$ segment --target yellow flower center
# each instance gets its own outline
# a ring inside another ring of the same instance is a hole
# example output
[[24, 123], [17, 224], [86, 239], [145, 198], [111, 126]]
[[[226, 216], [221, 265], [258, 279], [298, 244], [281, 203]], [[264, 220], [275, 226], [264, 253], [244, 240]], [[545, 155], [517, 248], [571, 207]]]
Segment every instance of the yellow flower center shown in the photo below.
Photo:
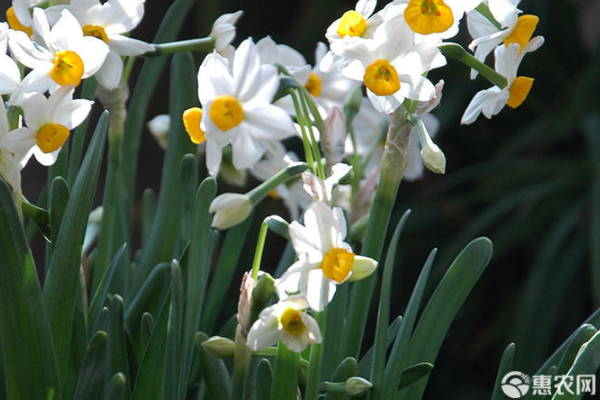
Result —
[[309, 76], [309, 78], [306, 84], [305, 85], [306, 90], [313, 96], [318, 97], [321, 92], [322, 88], [322, 81], [320, 77], [316, 74], [312, 72], [311, 72]]
[[62, 86], [72, 84], [78, 87], [84, 72], [84, 65], [82, 60], [78, 54], [72, 51], [66, 50], [55, 53], [53, 61], [54, 65], [50, 72], [50, 77], [58, 84]]
[[401, 85], [395, 67], [386, 60], [378, 59], [367, 67], [363, 79], [366, 86], [376, 95], [383, 96], [391, 95], [399, 90]]
[[209, 116], [216, 126], [224, 132], [237, 126], [242, 122], [244, 115], [242, 107], [238, 101], [234, 97], [227, 95], [221, 95], [216, 98], [211, 105], [209, 112]]
[[27, 35], [31, 37], [33, 33], [32, 28], [22, 24], [17, 17], [13, 7], [9, 7], [6, 12], [6, 18], [9, 25], [11, 29], [18, 31], [24, 31]]
[[283, 313], [280, 319], [282, 326], [284, 331], [294, 335], [301, 334], [306, 330], [306, 327], [302, 321], [299, 311], [290, 307], [288, 307]]
[[277, 191], [277, 189], [272, 189], [268, 194], [270, 197], [276, 200], [280, 199], [280, 197]]
[[351, 36], [362, 36], [366, 28], [367, 23], [363, 16], [359, 13], [355, 11], [351, 10], [344, 13], [341, 19], [340, 23], [338, 27], [337, 32], [340, 37]]
[[536, 28], [539, 21], [538, 17], [534, 15], [523, 15], [518, 18], [517, 24], [514, 29], [509, 36], [504, 39], [505, 46], [508, 47], [512, 43], [518, 43], [520, 46], [520, 53], [525, 46], [530, 40]]
[[51, 153], [61, 148], [69, 136], [69, 132], [68, 128], [60, 124], [49, 123], [43, 126], [38, 130], [36, 139], [38, 147], [45, 153]]
[[330, 251], [327, 254], [324, 258], [321, 266], [324, 276], [329, 279], [334, 280], [339, 283], [342, 283], [348, 276], [353, 267], [355, 254], [345, 249], [339, 248], [335, 248]]
[[183, 121], [185, 129], [189, 136], [191, 141], [196, 144], [200, 144], [204, 142], [206, 138], [205, 133], [200, 127], [200, 123], [202, 118], [202, 109], [197, 107], [193, 107], [184, 111], [183, 116]]
[[513, 109], [518, 107], [524, 102], [528, 95], [533, 85], [534, 79], [528, 77], [520, 76], [515, 79], [512, 84], [509, 90], [510, 95], [508, 100], [506, 104]]
[[107, 44], [109, 44], [109, 39], [103, 26], [95, 25], [88, 24], [88, 25], [83, 26], [82, 31], [83, 29], [83, 34], [86, 36], [92, 36], [104, 41]]
[[417, 33], [422, 34], [440, 33], [449, 29], [454, 24], [454, 18], [451, 8], [447, 6], [443, 0], [410, 0], [404, 14], [405, 20], [412, 30]]

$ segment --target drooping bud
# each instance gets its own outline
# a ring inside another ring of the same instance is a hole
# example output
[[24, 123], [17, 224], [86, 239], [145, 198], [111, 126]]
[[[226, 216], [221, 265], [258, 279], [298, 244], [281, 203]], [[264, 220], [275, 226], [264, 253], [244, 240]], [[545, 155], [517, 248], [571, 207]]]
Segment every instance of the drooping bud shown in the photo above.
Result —
[[224, 359], [233, 357], [235, 352], [235, 343], [230, 339], [218, 336], [214, 336], [201, 343], [202, 348], [212, 357]]
[[253, 207], [250, 197], [245, 194], [229, 193], [224, 193], [213, 200], [208, 211], [215, 214], [212, 221], [212, 227], [222, 230], [227, 229], [240, 223], [248, 217], [252, 211]]

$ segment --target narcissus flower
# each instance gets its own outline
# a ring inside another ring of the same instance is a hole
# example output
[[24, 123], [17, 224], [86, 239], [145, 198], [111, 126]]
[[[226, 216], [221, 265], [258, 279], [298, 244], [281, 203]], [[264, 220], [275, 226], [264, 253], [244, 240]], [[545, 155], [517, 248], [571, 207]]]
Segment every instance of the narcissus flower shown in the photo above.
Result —
[[16, 89], [18, 84], [20, 81], [20, 72], [18, 67], [14, 60], [7, 55], [8, 35], [8, 25], [3, 22], [0, 25], [0, 95], [10, 93]]
[[148, 129], [163, 150], [166, 150], [168, 143], [168, 135], [170, 127], [170, 116], [167, 114], [162, 114], [155, 116], [152, 120], [148, 121], [147, 126]]
[[220, 54], [227, 56], [233, 54], [234, 50], [230, 43], [232, 42], [236, 34], [236, 27], [235, 25], [244, 12], [240, 10], [236, 12], [224, 14], [217, 18], [213, 24], [210, 35], [215, 41], [215, 50]]
[[304, 226], [294, 220], [289, 227], [289, 232], [294, 249], [299, 259], [282, 276], [278, 282], [277, 287], [282, 295], [297, 293], [307, 298], [310, 307], [316, 311], [322, 311], [332, 299], [337, 285], [349, 281], [355, 281], [365, 278], [375, 270], [377, 262], [370, 258], [354, 254], [350, 245], [344, 242], [347, 231], [346, 224], [342, 210], [337, 207], [332, 209], [323, 202], [314, 202], [304, 214]]
[[6, 19], [12, 30], [25, 32], [29, 36], [33, 35], [31, 10], [37, 5], [43, 3], [45, 0], [12, 0], [12, 6], [6, 10]]
[[413, 31], [422, 35], [441, 34], [441, 38], [449, 38], [455, 36], [458, 32], [458, 26], [460, 21], [465, 13], [473, 9], [482, 2], [479, 0], [395, 0], [390, 6], [406, 4], [403, 11], [404, 19]]
[[102, 4], [99, 0], [71, 0], [70, 5], [49, 7], [45, 12], [51, 15], [61, 13], [65, 8], [74, 15], [82, 27], [84, 35], [98, 38], [107, 44], [110, 50], [102, 66], [95, 76], [100, 84], [109, 89], [115, 88], [119, 83], [123, 69], [123, 64], [121, 56], [134, 56], [153, 51], [155, 46], [132, 38], [125, 35], [138, 25], [143, 17], [145, 0], [110, 0]]
[[461, 124], [469, 124], [475, 121], [482, 112], [488, 119], [497, 114], [507, 105], [512, 108], [516, 108], [522, 104], [528, 95], [534, 82], [533, 78], [521, 76], [517, 76], [517, 70], [525, 54], [535, 51], [545, 42], [543, 37], [534, 37], [522, 50], [519, 44], [513, 43], [507, 47], [503, 45], [498, 46], [495, 51], [495, 68], [497, 72], [506, 77], [508, 84], [504, 89], [494, 86], [486, 90], [481, 91], [476, 94], [468, 106], [461, 120]]
[[[523, 15], [519, 16], [522, 10], [516, 9], [521, 0], [488, 0], [489, 11], [500, 25], [501, 29], [476, 10], [469, 12], [467, 16], [468, 28], [471, 35], [474, 39], [468, 47], [475, 52], [474, 56], [483, 63], [488, 54], [493, 51], [495, 47], [503, 43], [507, 46], [512, 43], [518, 43], [522, 51], [531, 38], [538, 24], [539, 18], [534, 15]], [[472, 78], [477, 77], [477, 71], [473, 69], [471, 73]]]
[[34, 44], [25, 33], [12, 31], [9, 35], [9, 44], [12, 52], [19, 62], [32, 69], [21, 83], [19, 88], [10, 99], [12, 103], [19, 103], [23, 93], [53, 91], [62, 86], [71, 85], [78, 86], [81, 80], [89, 77], [96, 73], [103, 64], [109, 51], [108, 46], [103, 41], [93, 37], [85, 37], [81, 27], [74, 16], [67, 10], [62, 11], [60, 19], [51, 29], [43, 10], [36, 8], [33, 15]]
[[287, 300], [282, 301], [264, 309], [260, 314], [258, 320], [254, 322], [248, 333], [247, 341], [248, 347], [254, 351], [276, 344], [280, 340], [285, 344], [288, 349], [298, 353], [302, 352], [308, 345], [321, 343], [322, 339], [319, 327], [315, 319], [304, 311], [309, 306], [304, 298], [291, 298]]
[[8, 183], [14, 192], [19, 192], [21, 187], [21, 180], [19, 160], [20, 155], [14, 154], [14, 152], [6, 148], [5, 145], [9, 132], [9, 125], [6, 110], [3, 101], [0, 101], [0, 177]]
[[405, 98], [421, 101], [429, 101], [435, 94], [434, 85], [422, 75], [430, 70], [445, 65], [445, 59], [436, 47], [432, 46], [414, 44], [414, 34], [400, 16], [387, 21], [377, 29], [371, 42], [361, 42], [349, 47], [340, 48], [336, 50], [337, 43], [332, 43], [332, 50], [348, 60], [355, 60], [345, 66], [341, 71], [349, 78], [363, 82], [367, 88], [367, 94], [374, 106], [379, 111], [389, 113], [398, 108], [403, 102]]
[[252, 39], [248, 38], [240, 45], [235, 53], [231, 71], [227, 59], [214, 52], [206, 57], [198, 72], [198, 95], [203, 107], [203, 112], [200, 128], [206, 135], [206, 160], [209, 171], [214, 175], [218, 172], [222, 156], [222, 148], [230, 144], [232, 148], [232, 162], [237, 170], [251, 167], [260, 159], [268, 147], [268, 143], [294, 135], [294, 128], [290, 117], [284, 110], [270, 103], [279, 86], [279, 75], [276, 67], [269, 65], [262, 65]]
[[20, 128], [10, 132], [4, 140], [5, 147], [16, 154], [21, 155], [20, 162], [24, 167], [32, 153], [40, 163], [47, 166], [51, 165], [55, 162], [59, 152], [69, 136], [70, 131], [83, 122], [88, 115], [93, 102], [82, 99], [72, 100], [74, 88], [71, 84], [57, 89], [48, 99], [42, 93], [28, 93], [23, 96], [22, 105], [26, 127]]

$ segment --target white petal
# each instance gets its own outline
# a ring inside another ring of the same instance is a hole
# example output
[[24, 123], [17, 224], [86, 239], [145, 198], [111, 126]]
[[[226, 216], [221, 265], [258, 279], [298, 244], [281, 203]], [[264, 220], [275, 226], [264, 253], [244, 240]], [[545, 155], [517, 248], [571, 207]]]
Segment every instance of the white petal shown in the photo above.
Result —
[[355, 6], [355, 10], [359, 13], [366, 19], [372, 14], [376, 6], [377, 2], [376, 0], [359, 0]]
[[30, 68], [34, 69], [44, 64], [48, 64], [52, 65], [53, 55], [52, 53], [40, 46], [35, 45], [24, 32], [18, 31], [9, 31], [9, 44], [12, 55], [21, 63]]
[[323, 311], [324, 309], [332, 300], [336, 290], [336, 284], [323, 276], [322, 268], [310, 270], [308, 276], [308, 281], [305, 295], [309, 303], [311, 309], [317, 312]]
[[323, 253], [319, 239], [311, 230], [295, 221], [293, 221], [289, 227], [289, 234], [295, 251], [298, 257], [304, 256], [309, 263], [314, 264], [320, 264], [323, 259]]
[[122, 33], [129, 32], [138, 25], [142, 18], [144, 13], [144, 0], [111, 0], [103, 4], [102, 9], [102, 25], [107, 27], [107, 32], [114, 33]]
[[34, 146], [36, 146], [36, 132], [28, 128], [19, 128], [8, 133], [2, 140], [2, 148], [7, 150], [13, 153], [22, 167], [25, 166], [32, 153]]
[[235, 37], [236, 31], [235, 25], [243, 13], [241, 10], [234, 13], [230, 13], [222, 15], [214, 21], [210, 36], [216, 39], [215, 48], [219, 53], [226, 48], [231, 43]]
[[320, 329], [316, 320], [311, 316], [304, 312], [300, 313], [300, 317], [306, 328], [305, 334], [307, 335], [310, 344], [317, 344], [322, 342], [322, 337]]
[[12, 59], [6, 55], [0, 53], [0, 94], [6, 94], [16, 90], [17, 86], [20, 81], [20, 72], [18, 67]]
[[247, 341], [248, 347], [254, 351], [276, 344], [278, 341], [281, 333], [278, 328], [278, 321], [276, 317], [272, 316], [265, 316], [254, 322], [248, 333]]
[[19, 164], [18, 159], [9, 154], [7, 150], [3, 150], [0, 146], [0, 177], [6, 181], [10, 186], [13, 192], [19, 192], [21, 188], [21, 176], [20, 172], [21, 168]]
[[470, 124], [476, 120], [480, 113], [484, 112], [484, 115], [488, 118], [500, 112], [508, 100], [509, 96], [509, 92], [506, 90], [502, 90], [494, 86], [492, 88], [478, 92], [474, 97], [468, 106], [461, 120], [461, 124]]
[[36, 145], [33, 149], [33, 154], [38, 162], [45, 166], [50, 166], [55, 163], [62, 148], [62, 147], [50, 153], [45, 153]]
[[219, 174], [218, 173], [222, 157], [222, 149], [216, 142], [207, 139], [206, 144], [207, 142], [206, 149], [206, 165], [209, 172], [213, 175]]
[[232, 143], [232, 158], [234, 167], [239, 170], [249, 168], [260, 159], [266, 150], [266, 147], [260, 142], [254, 138], [252, 136], [248, 130], [244, 129], [240, 129]]
[[262, 65], [254, 78], [254, 81], [244, 86], [243, 92], [239, 92], [239, 100], [244, 103], [244, 108], [247, 109], [265, 106], [271, 104], [274, 96], [279, 86], [279, 75], [276, 67], [269, 65]]
[[94, 37], [85, 37], [80, 41], [78, 41], [77, 45], [71, 49], [80, 56], [84, 64], [84, 73], [82, 77], [84, 79], [94, 75], [100, 68], [103, 64], [109, 52], [109, 47], [101, 40]]
[[257, 90], [261, 83], [259, 80], [261, 76], [261, 62], [251, 38], [248, 38], [241, 43], [235, 53], [233, 64], [233, 69], [234, 89], [235, 97], [242, 99], [251, 99], [253, 92]]
[[109, 52], [103, 65], [98, 71], [95, 76], [95, 77], [102, 86], [108, 89], [113, 89], [118, 86], [119, 82], [120, 82], [123, 69], [123, 63], [121, 57], [115, 53]]
[[244, 110], [244, 120], [250, 128], [252, 137], [260, 140], [269, 141], [285, 139], [294, 135], [295, 131], [292, 121], [288, 114], [279, 107], [272, 105], [266, 106], [249, 110]]
[[36, 131], [43, 125], [51, 121], [49, 113], [49, 109], [47, 106], [48, 101], [44, 95], [40, 93], [29, 93], [24, 95], [22, 105], [25, 123], [28, 128]]
[[217, 96], [226, 94], [229, 95], [233, 94], [233, 79], [229, 72], [227, 59], [215, 52], [206, 56], [198, 71], [198, 93], [199, 99], [204, 107]]

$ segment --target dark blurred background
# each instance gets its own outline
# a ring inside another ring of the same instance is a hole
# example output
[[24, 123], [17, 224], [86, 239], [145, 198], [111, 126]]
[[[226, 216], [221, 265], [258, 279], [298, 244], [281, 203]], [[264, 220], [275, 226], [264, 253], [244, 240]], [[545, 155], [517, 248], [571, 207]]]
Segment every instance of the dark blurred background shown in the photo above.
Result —
[[[407, 208], [414, 210], [402, 239], [394, 286], [393, 317], [402, 313], [425, 258], [433, 247], [440, 248], [429, 288], [429, 292], [468, 240], [483, 235], [491, 237], [496, 249], [490, 266], [462, 308], [447, 337], [432, 374], [426, 398], [480, 399], [489, 398], [502, 352], [511, 341], [517, 344], [515, 368], [532, 374], [564, 339], [600, 305], [600, 171], [599, 104], [600, 54], [597, 50], [600, 37], [600, 3], [583, 0], [523, 0], [519, 8], [541, 17], [536, 33], [547, 38], [544, 47], [525, 58], [519, 73], [536, 79], [528, 100], [517, 110], [507, 108], [491, 121], [481, 117], [474, 125], [460, 126], [460, 117], [474, 93], [490, 85], [481, 78], [470, 82], [467, 68], [450, 61], [447, 67], [431, 74], [433, 82], [443, 78], [446, 83], [442, 104], [434, 113], [442, 122], [436, 141], [446, 154], [448, 165], [445, 177], [427, 173], [420, 182], [402, 183], [394, 214], [394, 223]], [[228, 11], [244, 10], [234, 45], [251, 35], [256, 41], [267, 35], [300, 51], [312, 63], [316, 43], [324, 40], [325, 28], [345, 11], [354, 8], [354, 1], [340, 0], [266, 1], [199, 1], [187, 18], [179, 37], [184, 39], [208, 35], [215, 18]], [[158, 191], [163, 152], [148, 131], [143, 134], [137, 193], [148, 187]], [[146, 0], [146, 17], [132, 35], [150, 42], [171, 1]], [[37, 199], [47, 173], [32, 161], [24, 171], [24, 193], [31, 199]], [[149, 118], [167, 111], [168, 77], [165, 73], [148, 114]], [[255, 222], [276, 211], [286, 216], [284, 207], [270, 199], [259, 210]], [[265, 262], [274, 270], [283, 242], [269, 237], [270, 258]], [[224, 305], [224, 316], [235, 312], [238, 277], [234, 280], [230, 302]], [[250, 261], [255, 240], [252, 236], [246, 245], [246, 259]], [[454, 39], [465, 46], [471, 41], [465, 33]], [[7, 8], [9, 1], [0, 0], [1, 9]], [[43, 257], [43, 245], [36, 257]], [[141, 65], [137, 62], [133, 77]]]

